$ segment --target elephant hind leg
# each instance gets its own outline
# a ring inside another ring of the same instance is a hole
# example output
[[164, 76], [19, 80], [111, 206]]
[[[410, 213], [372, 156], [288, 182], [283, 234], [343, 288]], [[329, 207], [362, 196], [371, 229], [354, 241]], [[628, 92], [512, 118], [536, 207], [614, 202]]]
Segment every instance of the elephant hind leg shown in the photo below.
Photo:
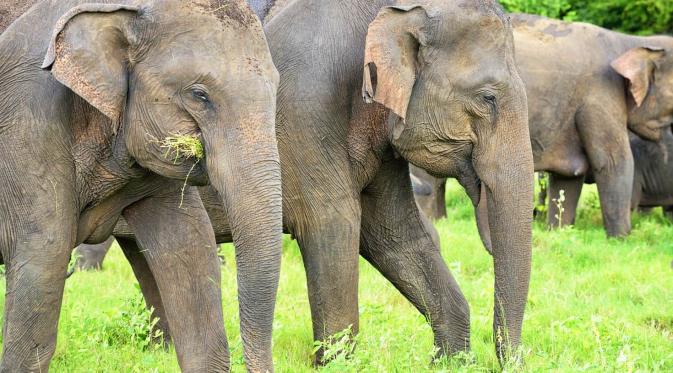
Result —
[[[142, 254], [140, 249], [135, 239], [118, 237], [117, 240], [133, 271], [138, 281], [146, 303], [147, 308], [152, 310], [152, 318], [157, 318], [156, 330], [161, 330], [162, 340], [154, 340], [158, 343], [163, 343], [166, 347], [171, 343], [170, 331], [164, 307], [156, 281], [145, 258]], [[154, 330], [152, 335], [156, 335]]]
[[[548, 223], [550, 227], [554, 228], [571, 225], [575, 224], [576, 212], [584, 181], [584, 176], [576, 177], [566, 177], [555, 173], [549, 172], [548, 201]], [[561, 191], [563, 191], [563, 197], [561, 197]]]
[[383, 165], [381, 171], [362, 195], [362, 226], [360, 254], [376, 268], [426, 317], [434, 332], [435, 344], [440, 350], [440, 354], [450, 354], [470, 349], [470, 341], [469, 306], [459, 287], [442, 258], [438, 245], [434, 243], [430, 231], [433, 227], [425, 225], [417, 208], [411, 188], [406, 161], [396, 160]]

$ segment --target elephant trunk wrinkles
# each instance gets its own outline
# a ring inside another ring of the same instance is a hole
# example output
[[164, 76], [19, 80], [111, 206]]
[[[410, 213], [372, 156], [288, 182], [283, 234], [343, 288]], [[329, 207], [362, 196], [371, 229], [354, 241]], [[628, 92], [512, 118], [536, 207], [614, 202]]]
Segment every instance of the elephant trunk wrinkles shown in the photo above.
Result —
[[[280, 164], [275, 137], [250, 128], [250, 123], [241, 128], [216, 137], [212, 142], [204, 132], [208, 173], [212, 184], [221, 196], [231, 225], [236, 254], [241, 330], [245, 358], [248, 370], [255, 372], [273, 371], [272, 350], [272, 327], [276, 295], [279, 279], [282, 241], [282, 212]], [[255, 125], [273, 133], [273, 119], [269, 119], [263, 126]], [[251, 156], [241, 158], [243, 147]]]
[[[510, 114], [502, 113], [503, 119], [496, 124], [496, 133], [480, 153], [477, 164], [477, 171], [482, 181], [482, 203], [487, 203], [487, 225], [490, 235], [491, 252], [494, 262], [495, 280], [494, 327], [497, 354], [501, 362], [510, 358], [520, 343], [521, 331], [530, 278], [533, 198], [533, 188], [534, 180], [533, 163], [527, 126], [512, 126], [513, 123], [526, 123], [527, 119], [525, 114], [513, 114], [524, 117], [526, 121], [520, 122], [518, 118], [512, 118]], [[511, 146], [503, 146], [503, 139], [508, 139]]]

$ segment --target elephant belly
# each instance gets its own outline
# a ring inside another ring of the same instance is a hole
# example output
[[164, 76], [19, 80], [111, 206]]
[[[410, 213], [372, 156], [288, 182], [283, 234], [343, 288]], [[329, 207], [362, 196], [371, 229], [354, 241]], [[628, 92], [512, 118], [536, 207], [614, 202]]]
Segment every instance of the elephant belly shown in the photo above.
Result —
[[[529, 125], [535, 170], [552, 172], [569, 177], [574, 177], [586, 174], [590, 167], [588, 159], [583, 149], [583, 145], [576, 127], [574, 117], [577, 110], [571, 102], [565, 102], [559, 107], [543, 102], [543, 107], [531, 108]], [[537, 94], [545, 97], [545, 92], [541, 91]]]
[[569, 177], [575, 177], [584, 175], [588, 172], [590, 167], [587, 156], [584, 152], [580, 144], [571, 142], [567, 143], [561, 142], [537, 156], [535, 156], [535, 171], [547, 171]]
[[673, 205], [673, 195], [661, 196], [643, 195], [638, 205], [641, 207], [651, 207], [668, 206]]
[[[673, 186], [669, 180], [661, 180], [661, 178], [657, 178], [658, 183], [650, 181], [649, 185], [645, 185], [642, 191], [638, 205], [645, 207], [651, 207], [673, 205]], [[661, 174], [656, 176], [662, 176]]]
[[121, 209], [110, 210], [94, 208], [86, 211], [81, 215], [78, 226], [77, 243], [78, 245], [82, 243], [91, 244], [98, 244], [106, 241], [113, 231], [121, 215]]

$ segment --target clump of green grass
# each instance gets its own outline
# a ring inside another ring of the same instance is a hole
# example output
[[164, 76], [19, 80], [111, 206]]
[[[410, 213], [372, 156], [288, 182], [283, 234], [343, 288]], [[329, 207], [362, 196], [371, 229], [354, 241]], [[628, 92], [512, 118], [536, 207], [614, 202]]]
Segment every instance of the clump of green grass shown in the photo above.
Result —
[[197, 160], [192, 166], [186, 176], [181, 192], [180, 208], [182, 207], [184, 199], [184, 192], [188, 182], [189, 176], [196, 166], [205, 156], [203, 145], [199, 138], [194, 135], [187, 135], [177, 134], [175, 135], [166, 137], [164, 140], [160, 141], [160, 147], [166, 149], [165, 157], [168, 157], [171, 153], [175, 155], [174, 162], [175, 164], [180, 158], [192, 159], [192, 158]]
[[169, 136], [160, 142], [160, 147], [166, 149], [166, 157], [171, 154], [175, 154], [175, 161], [181, 158], [192, 158], [200, 160], [205, 156], [203, 145], [199, 138], [194, 135], [188, 135], [176, 134], [178, 135]]

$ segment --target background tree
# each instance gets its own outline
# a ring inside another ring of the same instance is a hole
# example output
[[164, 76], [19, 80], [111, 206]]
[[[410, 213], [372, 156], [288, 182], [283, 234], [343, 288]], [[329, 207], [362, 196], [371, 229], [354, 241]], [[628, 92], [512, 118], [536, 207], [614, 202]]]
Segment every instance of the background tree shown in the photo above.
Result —
[[510, 12], [516, 12], [536, 14], [569, 21], [579, 21], [591, 23], [610, 29], [633, 34], [645, 35], [673, 33], [673, 0], [501, 0], [502, 5]]

